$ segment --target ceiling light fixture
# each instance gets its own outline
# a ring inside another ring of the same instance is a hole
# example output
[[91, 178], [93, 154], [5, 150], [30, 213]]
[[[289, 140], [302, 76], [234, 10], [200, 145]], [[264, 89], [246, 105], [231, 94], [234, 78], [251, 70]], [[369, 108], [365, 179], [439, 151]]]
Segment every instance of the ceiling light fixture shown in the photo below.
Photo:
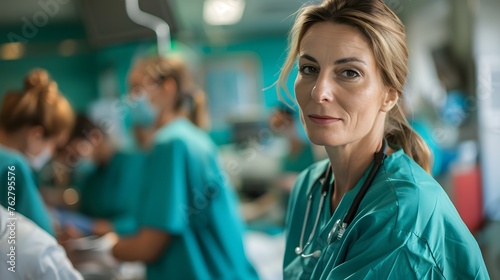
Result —
[[25, 51], [25, 45], [21, 43], [16, 42], [14, 43], [8, 43], [1, 45], [0, 50], [0, 58], [4, 60], [15, 60], [20, 58], [24, 55]]
[[245, 4], [245, 0], [205, 0], [204, 3], [203, 16], [206, 23], [210, 25], [231, 25], [236, 23], [240, 21], [243, 15]]

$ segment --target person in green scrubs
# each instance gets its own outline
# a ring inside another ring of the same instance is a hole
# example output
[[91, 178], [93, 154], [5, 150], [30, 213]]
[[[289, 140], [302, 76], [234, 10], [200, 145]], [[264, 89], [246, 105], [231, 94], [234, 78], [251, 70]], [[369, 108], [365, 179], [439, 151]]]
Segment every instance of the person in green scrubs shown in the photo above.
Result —
[[40, 181], [45, 185], [53, 189], [58, 189], [58, 194], [63, 194], [70, 190], [76, 191], [78, 195], [74, 198], [62, 195], [55, 201], [54, 205], [57, 209], [55, 215], [62, 227], [72, 226], [83, 235], [93, 234], [100, 236], [113, 231], [120, 235], [129, 235], [135, 232], [136, 228], [135, 218], [136, 204], [131, 201], [130, 197], [137, 197], [139, 193], [144, 157], [143, 153], [136, 151], [120, 151], [111, 137], [102, 129], [83, 114], [78, 114], [75, 124], [68, 141], [64, 147], [60, 149], [50, 164], [46, 165], [40, 177]]
[[41, 69], [35, 69], [26, 76], [23, 91], [9, 92], [4, 96], [0, 110], [0, 204], [10, 211], [22, 214], [50, 234], [55, 235], [49, 216], [37, 187], [33, 171], [38, 171], [51, 158], [56, 146], [65, 142], [73, 125], [74, 119], [72, 108], [64, 96], [58, 91], [57, 84], [51, 79], [46, 71]]
[[150, 58], [138, 62], [133, 68], [129, 77], [132, 90], [131, 98], [136, 102], [132, 106], [146, 113], [156, 131], [152, 146], [146, 160], [138, 209], [138, 232], [135, 236], [119, 240], [112, 250], [116, 258], [127, 261], [142, 261], [147, 263], [147, 279], [257, 279], [257, 273], [246, 257], [243, 245], [243, 228], [236, 203], [236, 198], [219, 161], [217, 149], [207, 134], [201, 129], [208, 120], [204, 107], [205, 100], [204, 93], [195, 86], [186, 67], [181, 61], [171, 58]]
[[325, 148], [329, 158], [312, 165], [299, 175], [290, 198], [286, 227], [286, 245], [283, 268], [284, 279], [489, 279], [487, 271], [477, 243], [462, 221], [452, 203], [442, 188], [430, 175], [431, 167], [429, 150], [419, 135], [412, 130], [399, 107], [407, 74], [408, 53], [403, 25], [394, 13], [381, 1], [351, 0], [326, 0], [319, 4], [305, 7], [299, 13], [292, 30], [290, 52], [280, 77], [280, 86], [285, 85], [290, 71], [298, 60], [298, 71], [294, 88], [304, 126], [310, 141]]
[[275, 108], [269, 120], [269, 123], [272, 130], [277, 135], [286, 137], [289, 142], [289, 151], [282, 160], [282, 166], [281, 171], [285, 173], [294, 173], [298, 174], [313, 163], [315, 162], [313, 148], [307, 139], [303, 139], [299, 134], [299, 121], [296, 115], [297, 115], [293, 110], [285, 105], [280, 105]]
[[139, 196], [144, 169], [145, 157], [142, 153], [133, 151], [119, 151], [109, 138], [108, 136], [104, 136], [102, 141], [96, 145], [90, 160], [95, 167], [79, 182], [80, 200], [78, 212], [93, 219], [92, 234], [102, 235], [114, 231], [122, 236], [130, 235], [136, 232], [136, 218], [137, 204], [135, 198]]

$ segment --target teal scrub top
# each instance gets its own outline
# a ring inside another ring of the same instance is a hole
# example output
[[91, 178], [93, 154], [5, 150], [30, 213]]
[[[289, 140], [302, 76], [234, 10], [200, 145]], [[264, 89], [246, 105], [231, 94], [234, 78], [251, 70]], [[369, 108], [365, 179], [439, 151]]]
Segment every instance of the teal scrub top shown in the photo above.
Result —
[[[35, 177], [28, 163], [22, 154], [16, 151], [0, 146], [0, 204], [12, 211], [12, 208], [17, 212], [22, 214], [31, 220], [45, 231], [54, 236], [54, 234], [49, 215], [36, 185]], [[8, 169], [14, 167], [14, 172]]]
[[136, 212], [142, 179], [145, 157], [141, 153], [125, 152], [117, 152], [105, 166], [97, 167], [80, 182], [79, 190], [81, 195], [79, 211], [83, 214], [93, 218], [106, 219], [111, 221], [116, 232], [120, 235], [132, 235], [136, 230]]
[[180, 118], [166, 125], [157, 132], [153, 149], [147, 158], [141, 200], [139, 206], [139, 227], [157, 229], [168, 233], [173, 237], [162, 254], [155, 262], [147, 264], [147, 280], [177, 279], [257, 279], [257, 274], [245, 255], [243, 244], [243, 226], [240, 221], [235, 196], [219, 163], [217, 149], [208, 136], [186, 119]]
[[336, 210], [331, 216], [330, 205], [331, 190], [326, 197], [317, 229], [312, 242], [304, 252], [308, 254], [321, 249], [320, 257], [303, 258], [295, 253], [295, 249], [299, 244], [307, 203], [307, 194], [312, 185], [312, 204], [304, 236], [303, 244], [307, 242], [318, 211], [321, 188], [317, 180], [328, 166], [328, 159], [313, 165], [299, 176], [291, 196], [287, 219], [286, 251], [284, 261], [284, 279], [473, 279], [490, 279], [476, 241], [461, 219], [452, 203], [440, 185], [417, 164], [399, 149], [385, 160], [361, 203], [353, 222], [349, 225], [341, 239], [328, 243], [328, 234], [337, 220], [344, 218], [371, 167], [364, 174], [354, 188], [345, 194]]

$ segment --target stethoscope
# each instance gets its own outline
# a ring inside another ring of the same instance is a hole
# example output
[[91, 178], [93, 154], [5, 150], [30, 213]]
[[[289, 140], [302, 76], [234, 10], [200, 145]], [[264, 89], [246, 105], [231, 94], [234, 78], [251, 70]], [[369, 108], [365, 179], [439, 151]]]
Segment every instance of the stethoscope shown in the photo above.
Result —
[[[327, 242], [329, 245], [333, 241], [340, 240], [349, 224], [353, 221], [360, 204], [366, 193], [373, 182], [375, 176], [386, 157], [387, 141], [384, 137], [381, 149], [374, 154], [374, 164], [371, 169], [366, 180], [355, 197], [347, 213], [342, 221], [339, 218], [335, 223], [328, 235]], [[328, 191], [331, 178], [332, 169], [330, 164], [328, 164], [327, 168], [319, 178], [318, 180], [321, 185], [321, 196], [318, 210], [313, 227], [307, 242], [303, 247], [303, 241], [307, 224], [313, 196], [313, 191], [314, 187], [311, 187], [307, 197], [308, 200], [299, 242], [299, 246], [295, 248], [295, 253], [303, 258], [307, 258], [312, 257], [319, 258], [321, 254], [321, 250], [317, 250], [309, 254], [304, 254], [304, 252], [311, 243], [316, 231], [321, 213]], [[316, 184], [316, 181], [313, 186]]]

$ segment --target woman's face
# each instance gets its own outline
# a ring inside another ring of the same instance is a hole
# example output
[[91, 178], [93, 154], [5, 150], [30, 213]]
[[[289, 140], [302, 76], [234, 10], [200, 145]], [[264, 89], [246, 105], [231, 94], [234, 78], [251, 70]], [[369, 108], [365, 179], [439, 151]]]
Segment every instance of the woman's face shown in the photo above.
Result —
[[173, 80], [169, 79], [165, 81], [159, 81], [152, 78], [147, 73], [147, 69], [134, 68], [129, 77], [129, 82], [133, 97], [137, 97], [141, 95], [140, 97], [146, 97], [152, 106], [156, 108], [159, 111], [169, 110], [173, 110], [173, 107], [175, 95], [175, 89], [173, 94], [172, 92], [171, 85]]
[[26, 128], [24, 138], [25, 140], [23, 153], [25, 154], [33, 168], [38, 170], [49, 161], [52, 157], [56, 148], [61, 142], [65, 142], [67, 139], [68, 133], [62, 133], [61, 135], [47, 138], [43, 136], [43, 128], [39, 126], [34, 126], [29, 128]]
[[397, 94], [384, 85], [371, 48], [361, 33], [353, 27], [347, 25], [327, 23], [316, 23], [305, 34], [300, 44], [299, 55], [299, 71], [295, 83], [295, 90], [296, 98], [301, 110], [301, 117], [311, 142], [318, 145], [327, 146], [334, 146], [345, 145], [360, 140], [371, 132], [376, 125], [385, 122], [385, 113], [394, 105]]

